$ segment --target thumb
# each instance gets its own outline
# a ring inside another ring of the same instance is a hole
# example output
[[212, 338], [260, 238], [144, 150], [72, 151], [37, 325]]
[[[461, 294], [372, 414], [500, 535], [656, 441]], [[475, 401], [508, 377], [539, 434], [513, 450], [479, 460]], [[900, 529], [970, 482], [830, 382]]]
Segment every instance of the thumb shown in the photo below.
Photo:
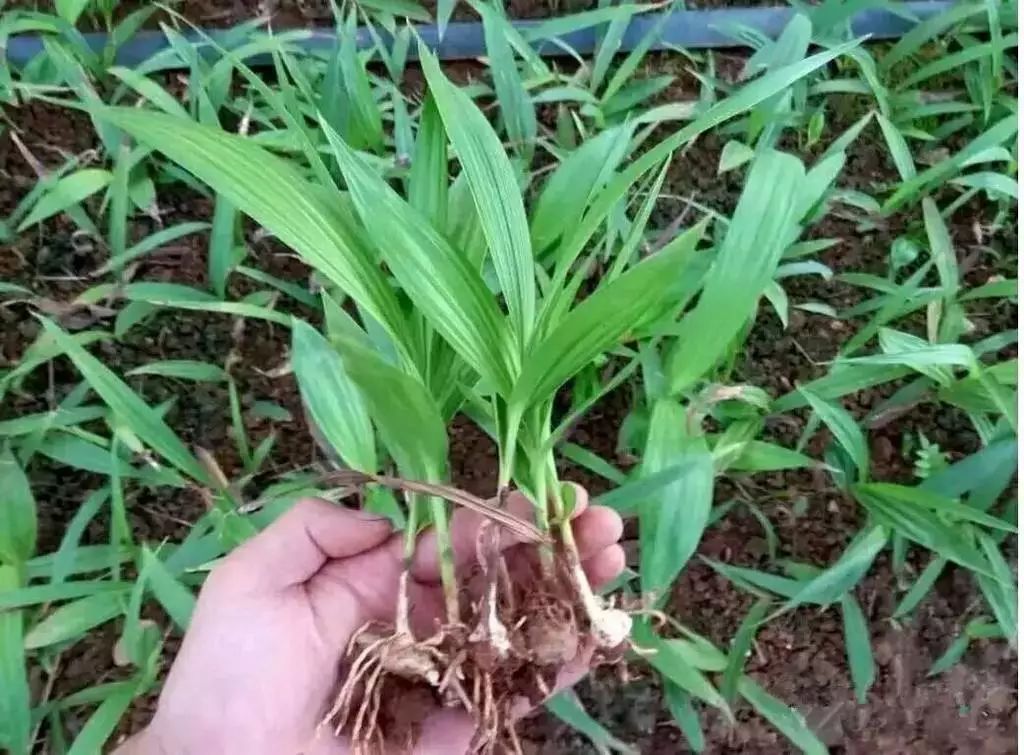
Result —
[[316, 499], [301, 499], [267, 528], [235, 550], [213, 573], [234, 586], [255, 590], [275, 591], [305, 582], [312, 577], [331, 559], [349, 558], [379, 546], [388, 539], [392, 530], [390, 520]]

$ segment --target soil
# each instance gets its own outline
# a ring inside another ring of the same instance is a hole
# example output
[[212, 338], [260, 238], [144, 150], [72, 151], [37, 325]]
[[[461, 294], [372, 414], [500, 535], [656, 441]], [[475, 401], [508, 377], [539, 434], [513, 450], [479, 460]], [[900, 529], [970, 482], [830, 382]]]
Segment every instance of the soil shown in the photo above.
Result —
[[[942, 676], [927, 678], [927, 668], [978, 609], [973, 582], [959, 570], [948, 570], [911, 620], [901, 624], [888, 619], [899, 593], [884, 556], [856, 592], [869, 622], [879, 670], [866, 705], [856, 705], [848, 678], [840, 617], [835, 610], [798, 609], [761, 630], [746, 669], [770, 692], [801, 711], [834, 753], [1008, 753], [1016, 750], [1017, 659], [1003, 642], [975, 642], [961, 664]], [[272, 431], [279, 438], [259, 486], [279, 472], [304, 466], [317, 457], [291, 375], [270, 377], [287, 356], [287, 334], [277, 326], [251, 322], [241, 331], [222, 316], [179, 311], [162, 313], [118, 340], [94, 348], [118, 373], [154, 359], [185, 358], [222, 362], [232, 349], [242, 357], [233, 367], [254, 445]], [[718, 496], [748, 495], [771, 521], [779, 537], [779, 556], [824, 566], [836, 558], [863, 520], [858, 507], [819, 473], [767, 474], [723, 484]], [[778, 396], [817, 374], [856, 326], [793, 309], [787, 329], [767, 307], [759, 315], [738, 375]], [[621, 739], [645, 753], [680, 753], [687, 748], [663, 706], [658, 681], [638, 663], [627, 683], [603, 669], [576, 687], [587, 709]], [[65, 302], [94, 283], [84, 276], [104, 259], [105, 251], [80, 247], [68, 222], [57, 217], [36, 233], [22, 234], [0, 258], [0, 277]], [[152, 402], [177, 398], [168, 420], [185, 441], [208, 447], [229, 474], [238, 467], [223, 388], [191, 385], [155, 377], [132, 381]], [[748, 610], [750, 599], [696, 559], [676, 584], [669, 612], [725, 648]], [[924, 403], [871, 435], [876, 475], [887, 480], [909, 480], [910, 470], [900, 450], [904, 433], [922, 431], [956, 458], [975, 451], [976, 440], [962, 414]], [[40, 508], [40, 552], [53, 551], [86, 490], [97, 488], [103, 478], [38, 458], [30, 469]], [[47, 167], [92, 148], [91, 126], [73, 113], [36, 103], [8, 113], [32, 153]], [[672, 163], [668, 190], [728, 213], [736, 201], [740, 174], [716, 175], [721, 141], [711, 135]], [[977, 231], [989, 219], [969, 205], [954, 217], [952, 230], [961, 260], [977, 259], [968, 276], [977, 283], [996, 273], [1016, 278], [1016, 223], [1008, 223], [994, 233]], [[912, 219], [898, 216], [883, 228], [864, 234], [852, 222], [829, 217], [813, 234], [843, 240], [819, 258], [836, 271], [885, 272], [890, 243]], [[202, 501], [180, 492], [133, 490], [128, 506], [137, 536], [150, 541], [180, 538], [203, 510]], [[700, 555], [740, 565], [767, 567], [767, 543], [759, 522], [747, 510], [737, 506], [703, 537]], [[716, 714], [702, 713], [708, 753], [767, 753], [790, 752], [789, 743], [761, 718], [741, 706], [733, 726]], [[492, 441], [468, 420], [459, 417], [450, 432], [453, 483], [485, 496], [494, 492], [496, 455]], [[67, 651], [53, 693], [57, 697], [124, 674], [111, 663], [116, 625], [96, 632]], [[617, 459], [618, 433], [631, 398], [625, 389], [607, 398], [574, 430], [571, 439], [608, 459]], [[1, 409], [3, 417], [41, 410], [73, 388], [79, 378], [64, 360], [57, 360], [52, 375], [39, 369]], [[149, 260], [137, 273], [140, 278], [204, 285], [205, 253], [203, 237], [188, 237], [168, 255]], [[526, 753], [588, 753], [594, 747], [568, 727], [542, 711], [521, 726]], [[856, 142], [840, 183], [864, 189], [896, 180], [882, 145], [869, 138]], [[6, 216], [36, 178], [5, 131], [0, 143], [0, 214]], [[0, 359], [14, 363], [37, 332], [28, 305], [0, 307], [4, 334]], [[792, 301], [818, 300], [840, 309], [859, 299], [853, 288], [802, 276], [783, 282]], [[304, 285], [309, 272], [283, 249], [249, 235], [255, 266]], [[160, 198], [164, 224], [210, 216], [209, 201], [176, 188]], [[978, 336], [1015, 326], [1016, 311], [1005, 305], [972, 310]], [[204, 1], [183, 6], [195, 20], [212, 23], [236, 19], [241, 4]], [[568, 463], [559, 472], [599, 494], [608, 482]], [[137, 701], [121, 733], [143, 725], [154, 702], [151, 697]], [[274, 401], [289, 412], [291, 420], [267, 420], [255, 411], [260, 401]], [[793, 442], [801, 425], [774, 421], [768, 428], [780, 441]], [[860, 415], [887, 393], [873, 389], [848, 405]], [[108, 524], [99, 519], [89, 527], [84, 542], [105, 542]], [[86, 711], [78, 708], [65, 716], [72, 729], [84, 723]], [[659, 220], [669, 222], [679, 209], [659, 206]], [[627, 529], [627, 552], [636, 555], [635, 530]], [[820, 454], [822, 437], [810, 449]]]

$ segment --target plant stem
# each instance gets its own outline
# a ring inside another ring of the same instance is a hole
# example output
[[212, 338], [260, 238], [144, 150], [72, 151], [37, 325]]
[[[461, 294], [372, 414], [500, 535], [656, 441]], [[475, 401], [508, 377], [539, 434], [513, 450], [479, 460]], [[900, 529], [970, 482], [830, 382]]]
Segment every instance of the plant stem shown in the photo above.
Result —
[[[431, 517], [435, 533], [441, 581], [445, 600], [446, 620], [450, 623], [457, 623], [459, 619], [458, 594], [446, 504], [440, 497], [429, 497]], [[408, 598], [400, 593], [407, 590], [407, 574], [413, 559], [422, 517], [421, 513], [424, 495], [414, 493], [407, 496], [408, 508], [409, 512], [405, 530], [403, 546], [404, 570], [400, 586], [399, 607], [408, 607]], [[403, 621], [408, 625], [408, 616], [403, 617], [400, 609], [396, 623]]]
[[457, 584], [452, 550], [448, 517], [448, 509], [444, 500], [438, 497], [430, 497], [430, 506], [436, 538], [440, 574], [445, 602], [446, 619], [448, 624], [453, 625], [459, 623], [460, 619]]
[[[551, 526], [548, 501], [550, 492], [557, 494], [557, 488], [550, 488], [548, 484], [548, 473], [545, 462], [538, 459], [531, 463], [534, 479], [532, 484], [534, 499], [534, 507], [536, 522], [539, 528], [546, 533], [551, 532]], [[538, 547], [538, 554], [543, 577], [548, 580], [554, 577], [554, 553], [552, 548], [545, 544]]]
[[572, 511], [567, 511], [561, 492], [561, 484], [558, 480], [553, 455], [549, 455], [547, 467], [548, 484], [553, 513], [559, 527], [559, 533], [563, 544], [571, 575], [591, 627], [591, 635], [600, 647], [617, 647], [630, 635], [631, 618], [622, 611], [605, 607], [604, 603], [593, 591], [582, 567], [572, 527]]

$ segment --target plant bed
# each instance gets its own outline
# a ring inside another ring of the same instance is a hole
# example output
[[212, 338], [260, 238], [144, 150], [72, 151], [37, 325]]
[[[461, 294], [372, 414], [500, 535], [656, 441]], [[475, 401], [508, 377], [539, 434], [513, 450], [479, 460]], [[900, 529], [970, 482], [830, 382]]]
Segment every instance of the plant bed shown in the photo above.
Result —
[[[898, 570], [884, 555], [849, 594], [864, 614], [874, 676], [863, 705], [856, 701], [843, 608], [806, 605], [771, 619], [757, 634], [744, 667], [749, 678], [805, 717], [798, 730], [786, 729], [786, 718], [736, 702], [735, 723], [704, 706], [692, 720], [680, 706], [664, 708], [665, 677], [634, 657], [627, 680], [603, 669], [575, 688], [586, 709], [617, 737], [642, 752], [677, 752], [686, 746], [679, 727], [699, 721], [709, 752], [780, 752], [809, 733], [830, 749], [923, 752], [961, 748], [1004, 753], [1016, 742], [1015, 654], [1002, 640], [974, 638], [957, 666], [931, 677], [928, 669], [988, 612], [968, 570], [948, 568], [913, 612], [893, 621], [907, 588], [930, 563], [927, 549], [913, 547]], [[127, 381], [152, 405], [176, 398], [166, 420], [184, 443], [208, 449], [231, 480], [246, 473], [254, 447], [273, 433], [278, 442], [243, 489], [250, 495], [323, 457], [288, 362], [291, 335], [282, 324], [177, 308], [158, 312], [120, 337], [88, 346], [116, 374], [125, 375], [154, 361], [197, 360], [217, 365], [232, 351], [231, 381], [193, 383], [158, 375], [133, 375]], [[727, 652], [756, 601], [715, 565], [787, 574], [786, 568], [826, 568], [838, 562], [870, 517], [832, 472], [816, 464], [806, 469], [728, 473], [717, 480], [712, 504], [722, 507], [663, 603], [664, 612]], [[831, 272], [780, 278], [791, 305], [783, 327], [777, 304], [762, 302], [728, 371], [732, 383], [760, 386], [776, 399], [829, 373], [828, 363], [871, 319], [867, 316], [837, 317], [831, 314], [859, 306], [869, 297], [852, 274], [891, 275], [894, 245], [907, 236], [924, 239], [916, 204], [878, 221], [870, 212], [831, 211], [800, 238], [841, 240], [813, 258]], [[44, 312], [71, 333], [112, 327], [117, 310], [60, 307], [104, 279], [87, 276], [109, 258], [103, 244], [85, 244], [74, 220], [58, 213], [37, 230], [17, 234], [3, 266], [3, 281], [31, 288], [33, 298], [4, 307], [6, 368], [16, 367], [40, 329], [33, 313]], [[872, 479], [911, 486], [979, 453], [987, 446], [964, 411], [930, 399], [909, 404], [884, 422], [871, 416], [913, 377], [843, 395], [841, 403], [864, 427]], [[680, 207], [697, 197], [684, 229], [708, 209], [731, 217], [745, 184], [744, 169], [719, 170], [735, 134], [711, 132], [672, 159], [651, 218], [651, 240], [678, 220]], [[963, 292], [1016, 276], [1015, 206], [990, 228], [996, 204], [979, 194], [944, 220], [959, 260]], [[126, 620], [119, 617], [63, 646], [38, 673], [31, 694], [59, 700], [99, 682], [132, 678], [111, 657]], [[600, 400], [564, 439], [635, 476], [645, 463], [627, 429], [642, 420], [643, 386], [630, 380]], [[48, 457], [33, 460], [29, 472], [39, 525], [36, 554], [54, 552], [86, 492], [107, 483], [107, 475], [76, 471]], [[96, 145], [88, 119], [38, 102], [9, 110], [23, 143], [47, 168]], [[132, 483], [128, 523], [138, 542], [179, 541], [206, 509], [201, 496]], [[450, 484], [480, 496], [493, 495], [501, 475], [498, 448], [471, 418], [459, 415], [447, 429]], [[874, 127], [851, 143], [835, 186], [872, 195], [900, 182], [890, 142]], [[205, 232], [179, 240], [140, 263], [135, 279], [204, 289], [212, 285]], [[57, 359], [4, 397], [3, 420], [44, 411], [82, 379], [66, 359]], [[802, 437], [811, 413], [803, 409], [769, 415], [758, 439], [840, 465], [831, 425]], [[250, 249], [246, 265], [308, 290], [311, 269], [249, 221], [239, 222], [237, 239]], [[174, 223], [213, 220], [213, 202], [178, 183], [158, 184], [161, 225], [135, 212], [130, 242]], [[591, 752], [590, 740], [549, 713], [539, 713], [519, 727], [525, 752]], [[1007, 297], [963, 301], [973, 343], [1012, 329], [1016, 305]], [[667, 55], [649, 58], [639, 70], [643, 76], [673, 75], [677, 80], [649, 105], [668, 104], [702, 92], [689, 63], [679, 66]], [[14, 179], [0, 206], [7, 218], [37, 177], [9, 137], [0, 145], [0, 164]], [[581, 482], [597, 497], [622, 485], [607, 469], [558, 456], [557, 479]], [[863, 114], [855, 109], [849, 119], [829, 124], [813, 146], [794, 128], [778, 144], [810, 163]], [[137, 730], [149, 719], [156, 689], [138, 695], [117, 727], [115, 737]], [[318, 308], [284, 297], [272, 300], [275, 310], [324, 326]], [[642, 571], [643, 531], [630, 519], [624, 533], [629, 567]], [[236, 271], [228, 280], [225, 299], [238, 302], [264, 288]], [[85, 530], [81, 543], [100, 547], [109, 540], [110, 519], [101, 513]], [[923, 311], [899, 321], [899, 327], [926, 338], [933, 325]], [[92, 710], [67, 708], [61, 724], [74, 735]], [[557, 128], [557, 109], [540, 109], [541, 130]], [[1016, 343], [1007, 343], [985, 359], [1014, 360]], [[154, 602], [144, 617], [167, 626], [168, 615]], [[556, 402], [561, 412], [573, 404], [572, 390], [564, 389]], [[570, 703], [555, 710], [585, 729]], [[102, 216], [98, 195], [83, 205], [91, 215]], [[720, 79], [723, 89], [743, 86], [738, 74]], [[102, 421], [81, 426], [86, 433], [106, 433]], [[239, 403], [240, 421], [229, 417], [233, 394]], [[719, 74], [730, 69], [729, 57], [716, 59]], [[721, 432], [718, 416], [708, 419], [708, 432]], [[962, 149], [967, 140], [950, 139], [947, 150]], [[1007, 539], [1006, 557], [1015, 556], [1016, 539]], [[581, 290], [601, 290], [596, 275]], [[942, 204], [957, 196], [934, 189]], [[1012, 483], [997, 504], [1013, 497]], [[164, 658], [177, 648], [169, 639]]]

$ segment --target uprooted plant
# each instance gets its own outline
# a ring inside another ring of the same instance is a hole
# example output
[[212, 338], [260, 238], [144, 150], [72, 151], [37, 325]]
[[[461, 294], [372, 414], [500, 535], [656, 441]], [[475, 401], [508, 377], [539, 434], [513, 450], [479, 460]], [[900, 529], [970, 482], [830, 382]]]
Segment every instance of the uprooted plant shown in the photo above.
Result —
[[[276, 157], [250, 139], [147, 110], [103, 109], [94, 113], [182, 165], [304, 257], [322, 275], [327, 340], [305, 323], [293, 321], [293, 363], [311, 418], [345, 466], [360, 473], [367, 505], [388, 513], [405, 528], [406, 560], [411, 562], [421, 530], [429, 524], [436, 531], [445, 608], [427, 637], [417, 633], [409, 618], [408, 570], [401, 578], [394, 625], [365, 627], [346, 652], [346, 682], [333, 702], [330, 723], [363, 750], [410, 742], [416, 731], [388, 725], [386, 706], [426, 690], [441, 704], [464, 707], [477, 718], [476, 750], [486, 751], [513, 734], [513, 713], [518, 700], [546, 697], [564, 660], [580, 654], [597, 662], [620, 649], [631, 633], [631, 617], [594, 594], [581, 566], [570, 522], [574, 500], [558, 478], [553, 451], [565, 426], [553, 426], [554, 397], [562, 384], [658, 322], [673, 322], [696, 283], [690, 261], [706, 226], [700, 222], [649, 254], [641, 246], [650, 203], [645, 203], [628, 232], [612, 231], [637, 181], [666, 163], [674, 151], [713, 125], [774, 94], [843, 51], [837, 48], [780, 71], [710, 108], [583, 199], [570, 218], [547, 216], [559, 231], [530, 226], [521, 196], [521, 180], [493, 130], [467, 94], [450, 83], [427, 51], [419, 51], [431, 93], [423, 104], [412, 166], [402, 177], [404, 198], [387, 182], [393, 167], [355, 151], [320, 117], [320, 131], [294, 129], [308, 164], [302, 168]], [[499, 446], [496, 506], [475, 501], [491, 521], [482, 531], [475, 574], [455, 574], [448, 535], [448, 499], [466, 495], [444, 485], [448, 475], [446, 425], [460, 408], [488, 430]], [[530, 594], [515, 586], [497, 543], [501, 526], [517, 528], [537, 545]], [[535, 527], [502, 512], [513, 485], [533, 503]], [[610, 270], [585, 299], [579, 295], [596, 260], [611, 251]], [[461, 174], [449, 181], [448, 144], [461, 165]], [[606, 243], [584, 254], [596, 232], [607, 223]], [[403, 512], [392, 496], [391, 487], [399, 488], [407, 504]], [[379, 475], [392, 462], [401, 479]], [[377, 435], [391, 460], [378, 457]], [[343, 177], [345, 192], [330, 177]], [[543, 251], [548, 270], [536, 263]]]

